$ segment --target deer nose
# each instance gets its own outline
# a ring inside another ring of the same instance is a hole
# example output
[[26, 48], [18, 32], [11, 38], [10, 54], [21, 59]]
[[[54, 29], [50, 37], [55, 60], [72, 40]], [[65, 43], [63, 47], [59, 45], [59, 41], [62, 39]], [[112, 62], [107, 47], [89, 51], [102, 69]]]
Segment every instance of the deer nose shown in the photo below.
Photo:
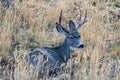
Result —
[[82, 44], [77, 48], [84, 48], [84, 44]]

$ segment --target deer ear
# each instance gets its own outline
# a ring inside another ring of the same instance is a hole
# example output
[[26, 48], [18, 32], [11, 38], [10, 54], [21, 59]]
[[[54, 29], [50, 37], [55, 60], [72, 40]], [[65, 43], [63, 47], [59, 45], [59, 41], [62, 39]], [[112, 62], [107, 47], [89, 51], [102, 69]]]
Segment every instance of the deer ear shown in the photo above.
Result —
[[71, 20], [69, 20], [69, 26], [70, 30], [76, 30], [76, 27], [73, 21]]
[[56, 28], [59, 33], [64, 35], [68, 34], [68, 31], [64, 28], [58, 23], [56, 21]]

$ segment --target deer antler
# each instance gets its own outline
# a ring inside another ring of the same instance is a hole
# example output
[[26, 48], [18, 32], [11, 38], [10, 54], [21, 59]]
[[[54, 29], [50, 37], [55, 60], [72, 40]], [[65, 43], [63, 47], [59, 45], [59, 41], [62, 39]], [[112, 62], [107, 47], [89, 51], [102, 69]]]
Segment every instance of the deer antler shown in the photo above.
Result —
[[79, 16], [78, 20], [77, 24], [78, 22], [78, 27], [76, 28], [78, 28], [86, 22], [87, 22], [86, 17], [87, 19], [87, 11], [85, 11], [85, 16], [83, 20], [81, 16], [82, 14], [82, 12], [80, 8], [79, 7], [80, 14], [80, 18]]
[[66, 31], [66, 27], [65, 29], [61, 24], [62, 16], [62, 14], [63, 10], [61, 10], [59, 17], [59, 23], [58, 21], [59, 25], [61, 25], [62, 29], [63, 29], [68, 33], [69, 33], [67, 29]]
[[61, 24], [62, 15], [62, 11], [64, 10], [61, 10], [59, 17], [59, 24]]

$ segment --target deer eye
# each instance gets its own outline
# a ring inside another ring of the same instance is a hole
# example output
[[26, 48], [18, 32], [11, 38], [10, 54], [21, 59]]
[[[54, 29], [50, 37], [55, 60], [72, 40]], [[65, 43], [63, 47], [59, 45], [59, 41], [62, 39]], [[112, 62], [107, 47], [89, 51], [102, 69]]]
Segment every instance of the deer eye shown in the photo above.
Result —
[[74, 37], [70, 37], [70, 39], [74, 39]]

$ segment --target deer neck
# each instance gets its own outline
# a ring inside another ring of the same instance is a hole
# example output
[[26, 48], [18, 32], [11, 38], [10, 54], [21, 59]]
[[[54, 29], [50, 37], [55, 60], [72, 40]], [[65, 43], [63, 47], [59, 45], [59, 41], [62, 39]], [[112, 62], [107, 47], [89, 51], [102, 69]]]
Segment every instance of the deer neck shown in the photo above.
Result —
[[59, 50], [61, 50], [61, 54], [60, 52], [61, 55], [64, 59], [66, 61], [72, 56], [70, 55], [74, 52], [74, 48], [73, 50], [72, 47], [71, 48], [66, 38], [60, 46], [59, 45]]

